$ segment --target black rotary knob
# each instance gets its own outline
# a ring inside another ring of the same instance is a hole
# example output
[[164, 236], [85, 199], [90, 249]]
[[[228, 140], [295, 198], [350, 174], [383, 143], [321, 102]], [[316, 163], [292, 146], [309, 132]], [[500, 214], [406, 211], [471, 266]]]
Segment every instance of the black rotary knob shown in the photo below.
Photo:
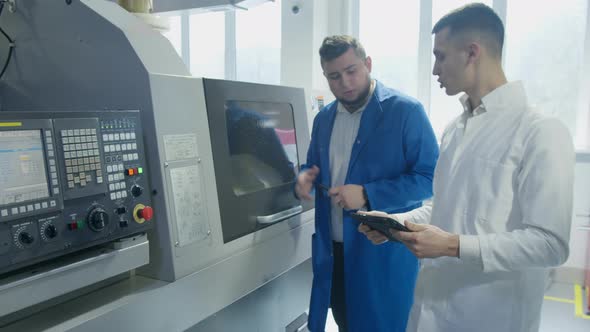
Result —
[[131, 189], [131, 192], [134, 197], [138, 197], [143, 194], [143, 189], [142, 187], [138, 185], [134, 185]]
[[19, 236], [19, 238], [20, 242], [26, 245], [29, 245], [33, 243], [34, 241], [34, 237], [30, 234], [27, 232], [22, 232]]
[[108, 225], [109, 221], [109, 216], [105, 210], [101, 208], [95, 208], [88, 214], [88, 225], [90, 229], [96, 232], [102, 231]]
[[55, 238], [57, 235], [57, 228], [53, 225], [51, 224], [46, 227], [44, 232], [47, 238], [50, 239]]

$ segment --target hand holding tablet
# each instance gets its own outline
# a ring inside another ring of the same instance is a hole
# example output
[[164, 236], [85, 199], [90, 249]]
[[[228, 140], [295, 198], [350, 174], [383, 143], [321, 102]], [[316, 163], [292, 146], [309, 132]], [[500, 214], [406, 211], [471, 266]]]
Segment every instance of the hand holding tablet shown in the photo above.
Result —
[[370, 215], [360, 211], [359, 212], [351, 213], [351, 217], [365, 224], [371, 228], [378, 231], [392, 241], [397, 241], [392, 235], [389, 230], [393, 229], [398, 231], [411, 232], [406, 226], [394, 219], [390, 217]]

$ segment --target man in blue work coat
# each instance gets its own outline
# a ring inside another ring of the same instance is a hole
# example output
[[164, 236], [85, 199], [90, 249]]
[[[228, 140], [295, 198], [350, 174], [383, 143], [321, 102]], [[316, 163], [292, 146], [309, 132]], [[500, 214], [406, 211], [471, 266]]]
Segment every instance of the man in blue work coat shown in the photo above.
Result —
[[403, 245], [393, 242], [376, 247], [357, 231], [358, 223], [351, 219], [350, 212], [360, 209], [371, 209], [404, 212], [418, 207], [432, 195], [432, 180], [438, 153], [437, 141], [423, 108], [419, 102], [370, 78], [371, 61], [358, 41], [350, 36], [332, 36], [325, 39], [319, 51], [323, 70], [336, 101], [326, 106], [315, 118], [312, 131], [312, 138], [304, 171], [299, 174], [295, 190], [299, 198], [311, 200], [315, 189], [315, 233], [312, 238], [312, 256], [314, 276], [308, 327], [313, 331], [324, 331], [329, 306], [341, 331], [405, 331], [418, 269], [418, 260]]

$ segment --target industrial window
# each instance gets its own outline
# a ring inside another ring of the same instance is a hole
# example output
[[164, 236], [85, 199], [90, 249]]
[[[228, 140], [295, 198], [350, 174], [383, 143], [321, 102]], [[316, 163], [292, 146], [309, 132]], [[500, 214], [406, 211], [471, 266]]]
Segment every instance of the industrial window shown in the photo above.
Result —
[[[503, 61], [508, 80], [523, 80], [530, 102], [543, 112], [557, 116], [566, 124], [575, 140], [576, 149], [587, 149], [590, 145], [590, 29], [587, 22], [590, 12], [587, 0], [567, 0], [539, 5], [539, 1], [527, 0], [488, 0], [483, 2], [496, 10], [505, 23], [506, 28]], [[417, 97], [424, 104], [439, 139], [447, 124], [463, 111], [457, 96], [447, 96], [432, 75], [433, 56], [432, 51], [433, 38], [430, 32], [434, 23], [451, 10], [471, 2], [470, 0], [425, 0], [413, 2], [408, 8], [408, 3], [399, 1], [379, 2], [375, 0], [350, 0], [358, 3], [359, 13], [356, 27], [361, 41], [374, 59], [373, 76], [390, 86]], [[411, 53], [415, 55], [415, 63], [404, 58]], [[419, 42], [406, 41], [405, 38], [412, 38]]]
[[236, 78], [240, 81], [244, 81], [271, 84], [280, 84], [281, 29], [281, 9], [280, 0], [273, 2], [268, 2], [253, 8], [247, 11], [236, 11]]
[[171, 29], [164, 34], [171, 42], [194, 76], [272, 84], [280, 84], [281, 16], [281, 0], [267, 2], [246, 10], [238, 9], [226, 12], [211, 12], [207, 11], [193, 13], [185, 12], [176, 16], [171, 16]]
[[190, 70], [193, 76], [221, 79], [226, 78], [225, 73], [225, 44], [226, 40], [225, 35], [225, 13], [221, 12], [206, 12], [204, 13], [194, 14], [190, 15], [189, 24], [189, 46]]
[[507, 11], [505, 49], [505, 69], [509, 80], [523, 80], [529, 101], [538, 107], [541, 112], [558, 117], [565, 123], [576, 140], [576, 146], [581, 147], [588, 146], [588, 86], [584, 87], [584, 80], [589, 74], [583, 75], [584, 40], [587, 29], [587, 0], [565, 0], [557, 2], [519, 1], [507, 1]]
[[[372, 60], [373, 66], [373, 77], [388, 86], [413, 96], [417, 95], [418, 50], [419, 28], [420, 2], [399, 0], [390, 1], [374, 0], [362, 0], [360, 4], [359, 33], [359, 39], [367, 51]], [[385, 20], [387, 24], [383, 25]]]

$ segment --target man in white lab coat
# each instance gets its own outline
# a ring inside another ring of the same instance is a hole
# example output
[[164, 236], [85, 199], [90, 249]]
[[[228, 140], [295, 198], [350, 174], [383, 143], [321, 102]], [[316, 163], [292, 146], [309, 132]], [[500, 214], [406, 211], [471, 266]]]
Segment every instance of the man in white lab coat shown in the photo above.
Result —
[[[423, 259], [407, 331], [482, 331], [525, 332], [538, 330], [542, 303], [549, 267], [561, 264], [567, 259], [572, 206], [574, 161], [575, 157], [570, 134], [560, 121], [540, 115], [528, 106], [523, 86], [520, 82], [507, 82], [501, 64], [504, 29], [502, 22], [492, 9], [482, 4], [472, 4], [458, 9], [443, 17], [433, 28], [435, 61], [433, 72], [448, 95], [464, 94], [460, 99], [465, 111], [447, 127], [442, 138], [439, 157], [434, 176], [434, 195], [432, 204], [406, 213], [391, 215], [394, 219], [403, 220], [413, 232], [391, 232], [418, 257]], [[377, 245], [387, 240], [383, 235], [361, 224], [358, 229]]]

